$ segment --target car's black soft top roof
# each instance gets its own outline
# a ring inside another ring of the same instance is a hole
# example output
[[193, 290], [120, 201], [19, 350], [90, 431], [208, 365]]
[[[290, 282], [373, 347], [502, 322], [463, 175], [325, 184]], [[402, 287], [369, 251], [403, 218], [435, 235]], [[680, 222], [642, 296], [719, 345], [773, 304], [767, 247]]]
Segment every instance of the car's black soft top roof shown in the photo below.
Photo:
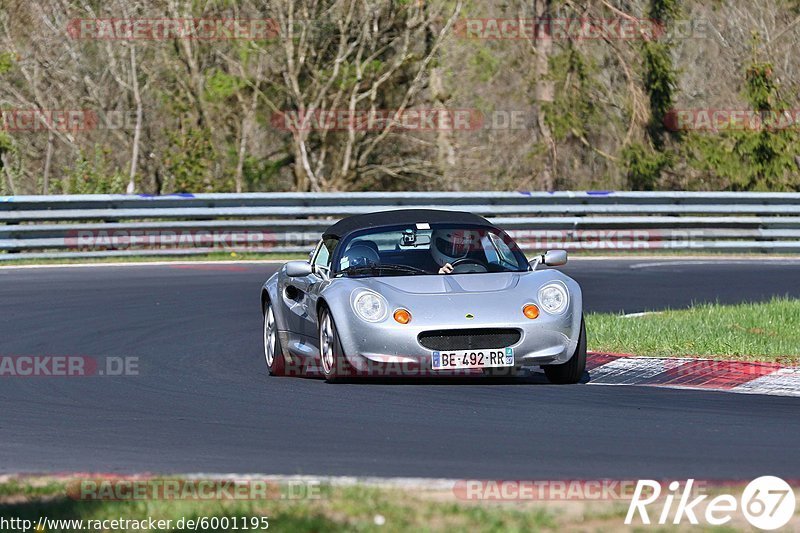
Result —
[[336, 238], [341, 239], [353, 232], [358, 230], [388, 226], [423, 223], [436, 224], [464, 224], [494, 227], [491, 223], [481, 216], [466, 212], [426, 209], [403, 209], [401, 210], [391, 210], [347, 217], [330, 226], [324, 233], [324, 238]]

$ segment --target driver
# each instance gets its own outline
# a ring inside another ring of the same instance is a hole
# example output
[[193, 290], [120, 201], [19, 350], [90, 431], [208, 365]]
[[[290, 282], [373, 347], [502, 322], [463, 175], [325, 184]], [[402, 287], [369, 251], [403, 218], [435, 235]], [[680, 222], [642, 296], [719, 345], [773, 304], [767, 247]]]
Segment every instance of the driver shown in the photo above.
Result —
[[438, 274], [449, 274], [453, 273], [454, 268], [452, 264], [458, 260], [463, 259], [467, 256], [472, 242], [470, 232], [457, 229], [441, 229], [432, 231], [430, 248], [433, 259], [439, 267]]
[[353, 244], [345, 253], [340, 261], [342, 270], [353, 267], [357, 268], [362, 267], [367, 267], [380, 264], [380, 258], [375, 245], [371, 246], [365, 241], [361, 241]]

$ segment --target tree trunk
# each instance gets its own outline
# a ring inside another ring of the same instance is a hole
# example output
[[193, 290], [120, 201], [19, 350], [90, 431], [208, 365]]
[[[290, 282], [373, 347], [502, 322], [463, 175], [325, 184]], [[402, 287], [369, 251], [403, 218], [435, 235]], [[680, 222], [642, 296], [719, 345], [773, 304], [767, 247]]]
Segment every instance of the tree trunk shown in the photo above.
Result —
[[10, 193], [13, 197], [17, 194], [15, 185], [13, 181], [13, 178], [9, 169], [9, 165], [7, 157], [7, 152], [0, 152], [0, 167], [3, 171], [7, 178]]
[[129, 182], [126, 192], [132, 195], [135, 191], [135, 177], [137, 169], [143, 115], [141, 94], [140, 96], [136, 59], [135, 46], [131, 46], [131, 54], [130, 58], [131, 64], [131, 74], [134, 99], [136, 107], [136, 119], [133, 142], [130, 167]]
[[45, 195], [49, 194], [49, 188], [50, 174], [54, 144], [54, 134], [52, 130], [48, 130], [48, 137], [44, 168], [43, 173], [43, 181], [42, 190]]
[[[454, 133], [452, 128], [439, 128], [437, 136], [437, 167], [443, 183], [447, 184], [452, 182], [452, 170], [456, 164], [456, 160], [454, 142]], [[440, 68], [436, 67], [431, 69], [430, 76], [430, 85], [431, 91], [434, 101], [434, 109], [438, 112], [446, 112], [447, 108], [446, 103], [449, 97], [443, 82]]]
[[[554, 99], [554, 87], [553, 82], [547, 79], [549, 72], [549, 59], [552, 52], [552, 40], [549, 35], [540, 35], [534, 38], [533, 46], [535, 55], [534, 60], [535, 85], [534, 94], [534, 110], [536, 118], [536, 128], [537, 140], [545, 145], [547, 149], [547, 154], [543, 159], [543, 165], [539, 178], [539, 182], [541, 190], [552, 191], [555, 187], [556, 145], [546, 121], [546, 115], [545, 104], [552, 103]], [[553, 12], [551, 0], [533, 0], [533, 14], [536, 19], [547, 19], [552, 20]]]

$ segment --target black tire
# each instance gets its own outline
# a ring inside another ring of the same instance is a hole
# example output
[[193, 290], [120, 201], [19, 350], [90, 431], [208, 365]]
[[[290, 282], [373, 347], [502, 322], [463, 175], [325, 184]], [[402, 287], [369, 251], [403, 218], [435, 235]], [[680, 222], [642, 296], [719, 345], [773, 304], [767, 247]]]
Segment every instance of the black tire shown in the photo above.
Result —
[[[318, 332], [320, 355], [320, 366], [323, 376], [328, 383], [333, 383], [340, 382], [352, 375], [350, 366], [344, 354], [336, 326], [332, 315], [327, 307], [322, 307], [319, 313]], [[323, 350], [329, 347], [332, 351], [327, 358], [323, 353]], [[328, 340], [329, 345], [325, 344], [324, 337], [330, 337]], [[325, 329], [329, 324], [329, 329], [326, 333]]]
[[547, 365], [543, 366], [544, 371], [549, 381], [554, 384], [578, 384], [583, 377], [586, 368], [587, 346], [585, 323], [583, 317], [581, 319], [580, 334], [576, 350], [572, 357], [565, 363], [557, 365]]
[[[284, 376], [286, 373], [286, 363], [277, 331], [277, 326], [272, 309], [271, 303], [267, 301], [264, 309], [263, 328], [263, 334], [265, 361], [270, 375], [275, 376]], [[269, 334], [270, 326], [270, 316], [272, 322], [271, 326], [272, 330], [272, 335]]]

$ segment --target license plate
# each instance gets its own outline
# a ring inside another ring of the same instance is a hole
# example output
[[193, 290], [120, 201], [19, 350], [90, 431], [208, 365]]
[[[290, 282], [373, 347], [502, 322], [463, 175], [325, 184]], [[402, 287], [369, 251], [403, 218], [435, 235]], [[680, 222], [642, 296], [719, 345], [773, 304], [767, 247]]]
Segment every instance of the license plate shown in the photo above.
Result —
[[432, 352], [432, 367], [434, 370], [507, 367], [514, 365], [514, 356], [512, 348], [501, 348], [499, 349], [471, 350], [443, 352], [436, 351]]

